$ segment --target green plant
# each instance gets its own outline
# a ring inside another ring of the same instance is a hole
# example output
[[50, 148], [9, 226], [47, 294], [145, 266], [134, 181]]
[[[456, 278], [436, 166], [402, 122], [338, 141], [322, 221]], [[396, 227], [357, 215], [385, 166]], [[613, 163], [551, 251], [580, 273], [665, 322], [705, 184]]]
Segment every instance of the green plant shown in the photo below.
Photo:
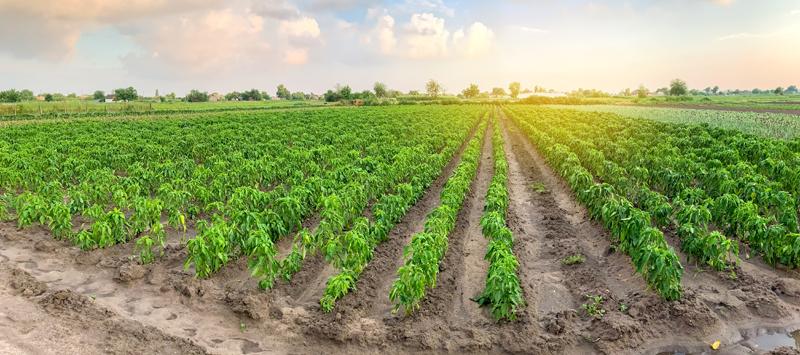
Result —
[[547, 192], [547, 189], [544, 183], [540, 182], [535, 182], [530, 185], [531, 190], [532, 190], [537, 193], [543, 193]]
[[574, 254], [576, 255], [571, 255], [561, 260], [562, 265], [571, 265], [580, 264], [584, 262], [585, 261], [585, 257], [583, 255], [579, 254]]
[[601, 318], [605, 315], [606, 311], [602, 307], [605, 300], [602, 295], [590, 295], [588, 294], [584, 296], [588, 299], [588, 302], [581, 305], [581, 307], [588, 315], [597, 319]]

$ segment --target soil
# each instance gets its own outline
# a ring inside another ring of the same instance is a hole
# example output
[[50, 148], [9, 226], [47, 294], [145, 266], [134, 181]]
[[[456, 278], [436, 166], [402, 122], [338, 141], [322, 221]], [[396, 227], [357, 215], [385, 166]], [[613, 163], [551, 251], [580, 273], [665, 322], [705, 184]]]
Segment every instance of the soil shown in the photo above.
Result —
[[[800, 324], [800, 281], [797, 272], [773, 268], [757, 258], [743, 260], [734, 275], [698, 267], [680, 251], [680, 242], [670, 230], [665, 234], [686, 267], [683, 279], [684, 298], [668, 303], [649, 290], [631, 264], [629, 257], [614, 251], [607, 231], [590, 217], [561, 178], [548, 167], [543, 158], [512, 122], [497, 111], [509, 168], [509, 225], [515, 236], [514, 251], [519, 260], [519, 275], [526, 305], [513, 322], [497, 322], [471, 299], [482, 292], [488, 265], [483, 259], [487, 243], [480, 230], [485, 194], [493, 174], [491, 128], [483, 133], [483, 147], [477, 174], [449, 239], [449, 248], [442, 263], [437, 284], [414, 314], [393, 313], [387, 293], [403, 260], [403, 249], [413, 234], [422, 230], [426, 215], [439, 204], [439, 193], [460, 159], [463, 147], [377, 250], [358, 282], [355, 290], [340, 300], [332, 313], [322, 313], [317, 302], [332, 268], [320, 257], [308, 258], [303, 269], [289, 282], [279, 281], [271, 291], [261, 291], [242, 257], [208, 279], [196, 280], [192, 268], [184, 269], [186, 254], [181, 235], [170, 229], [166, 251], [150, 265], [138, 265], [131, 256], [135, 253], [132, 243], [100, 250], [82, 251], [64, 241], [55, 240], [43, 227], [18, 230], [13, 223], [0, 223], [0, 353], [45, 354], [80, 353], [212, 354], [291, 353], [517, 353], [521, 354], [580, 353], [630, 354], [668, 352], [703, 352], [716, 340], [722, 341], [721, 353], [751, 353], [745, 341], [757, 328], [797, 329]], [[588, 303], [587, 295], [602, 297], [603, 316], [592, 317], [581, 306]], [[566, 266], [561, 260], [572, 255], [583, 255], [583, 262]], [[303, 225], [312, 227], [319, 222], [316, 215]], [[782, 347], [775, 353], [791, 353], [796, 350]], [[290, 244], [285, 242], [279, 248], [285, 253]], [[545, 190], [531, 188], [540, 183]]]

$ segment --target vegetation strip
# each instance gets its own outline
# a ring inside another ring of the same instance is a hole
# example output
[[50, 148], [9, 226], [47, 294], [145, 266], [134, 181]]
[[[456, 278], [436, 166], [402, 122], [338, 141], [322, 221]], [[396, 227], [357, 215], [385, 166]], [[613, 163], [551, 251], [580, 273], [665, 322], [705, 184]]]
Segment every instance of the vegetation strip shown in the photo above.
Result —
[[440, 265], [448, 246], [448, 235], [454, 229], [457, 217], [467, 193], [476, 174], [481, 151], [481, 147], [487, 122], [485, 120], [478, 129], [479, 134], [472, 138], [462, 157], [461, 162], [448, 180], [441, 194], [441, 205], [428, 214], [423, 232], [414, 235], [404, 251], [404, 264], [397, 272], [398, 277], [392, 285], [389, 295], [390, 300], [394, 303], [394, 312], [402, 307], [407, 315], [419, 307], [420, 300], [424, 299], [427, 289], [435, 287]]
[[481, 219], [481, 225], [484, 236], [490, 240], [485, 258], [490, 263], [484, 291], [476, 300], [481, 306], [489, 306], [494, 319], [514, 320], [518, 309], [524, 305], [518, 272], [519, 263], [513, 252], [514, 237], [506, 222], [509, 200], [507, 187], [508, 179], [508, 164], [505, 154], [503, 138], [496, 115], [493, 115], [493, 131], [492, 140], [494, 155], [494, 173], [485, 198], [485, 212]]

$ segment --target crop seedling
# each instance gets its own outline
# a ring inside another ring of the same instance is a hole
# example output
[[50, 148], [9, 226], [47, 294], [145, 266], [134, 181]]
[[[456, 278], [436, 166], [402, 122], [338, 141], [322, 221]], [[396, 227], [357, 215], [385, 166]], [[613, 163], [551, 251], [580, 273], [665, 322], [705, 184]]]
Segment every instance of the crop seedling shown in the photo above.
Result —
[[585, 261], [585, 257], [583, 255], [579, 254], [575, 254], [562, 259], [561, 263], [568, 266], [571, 265], [580, 264], [584, 262]]
[[604, 300], [603, 295], [589, 295], [585, 295], [589, 302], [582, 304], [581, 307], [585, 310], [588, 315], [597, 319], [601, 318], [605, 315], [606, 311], [602, 307]]

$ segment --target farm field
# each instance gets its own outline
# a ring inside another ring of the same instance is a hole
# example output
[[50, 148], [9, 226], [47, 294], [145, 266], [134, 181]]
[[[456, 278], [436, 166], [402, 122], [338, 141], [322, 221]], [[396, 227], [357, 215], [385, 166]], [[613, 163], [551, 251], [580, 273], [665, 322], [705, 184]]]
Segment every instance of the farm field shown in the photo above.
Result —
[[791, 115], [709, 112], [693, 116], [683, 110], [608, 106], [561, 106], [487, 105], [430, 105], [265, 111], [192, 112], [143, 119], [135, 116], [21, 123], [0, 128], [0, 309], [0, 352], [65, 353], [408, 353], [700, 353], [719, 340], [722, 352], [793, 351], [792, 333], [800, 328], [800, 226], [800, 144]]
[[786, 139], [792, 139], [800, 136], [800, 115], [794, 114], [762, 112], [735, 111], [683, 108], [650, 107], [644, 106], [618, 105], [548, 105], [552, 108], [599, 112], [606, 112], [634, 118], [643, 118], [667, 123], [686, 124], [705, 124], [712, 127], [740, 131], [747, 133], [771, 138]]
[[321, 106], [326, 103], [318, 100], [301, 100], [297, 101], [285, 100], [257, 101], [190, 102], [179, 101], [173, 102], [142, 101], [122, 102], [101, 102], [81, 100], [66, 100], [53, 102], [29, 101], [14, 103], [0, 103], [0, 121], [52, 118], [99, 117], [112, 115], [155, 114], [178, 114], [183, 113], [246, 110], [258, 110]]

